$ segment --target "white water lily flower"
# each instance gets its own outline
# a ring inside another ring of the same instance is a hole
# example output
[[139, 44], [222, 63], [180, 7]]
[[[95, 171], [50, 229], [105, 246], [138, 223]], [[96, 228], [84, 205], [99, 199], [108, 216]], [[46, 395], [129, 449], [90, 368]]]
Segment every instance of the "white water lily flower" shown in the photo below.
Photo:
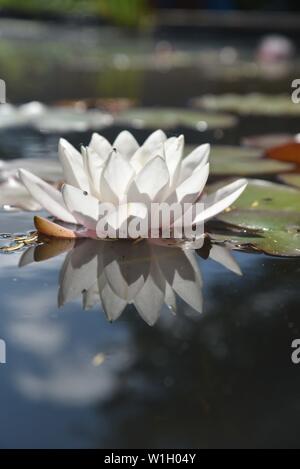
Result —
[[[103, 204], [110, 203], [115, 208], [106, 217], [106, 222], [118, 232], [123, 224], [127, 222], [133, 217], [145, 218], [149, 213], [151, 204], [164, 202], [181, 204], [182, 208], [187, 203], [194, 204], [201, 201], [205, 208], [192, 219], [192, 225], [202, 224], [228, 207], [240, 196], [248, 183], [244, 178], [224, 187], [208, 197], [204, 197], [203, 193], [209, 174], [209, 152], [211, 147], [207, 144], [201, 145], [184, 159], [184, 136], [167, 138], [163, 130], [157, 130], [140, 146], [130, 132], [122, 130], [112, 145], [101, 135], [94, 133], [88, 147], [81, 148], [81, 153], [65, 140], [61, 139], [59, 145], [59, 156], [63, 169], [65, 183], [60, 191], [26, 170], [19, 170], [20, 178], [32, 196], [52, 215], [57, 219], [70, 224], [81, 225], [84, 229], [68, 230], [45, 220], [41, 223], [40, 219], [37, 227], [42, 232], [62, 237], [101, 237], [97, 229]], [[174, 225], [182, 220], [182, 216], [180, 220], [176, 219]]]
[[[89, 239], [81, 240], [59, 240], [53, 239], [49, 244], [30, 248], [23, 255], [20, 261], [22, 267], [32, 262], [44, 260], [59, 255], [64, 251], [68, 251], [60, 272], [58, 302], [60, 306], [76, 299], [82, 295], [84, 308], [89, 309], [97, 304], [101, 306], [109, 320], [113, 321], [119, 318], [127, 305], [133, 305], [144, 321], [151, 325], [155, 323], [159, 317], [161, 311], [165, 305], [175, 313], [177, 308], [177, 297], [199, 314], [203, 309], [203, 281], [196, 251], [175, 244], [170, 247], [167, 240], [143, 240], [137, 244], [127, 241], [98, 241]], [[205, 255], [237, 275], [241, 275], [241, 271], [230, 250], [221, 246], [213, 245]]]

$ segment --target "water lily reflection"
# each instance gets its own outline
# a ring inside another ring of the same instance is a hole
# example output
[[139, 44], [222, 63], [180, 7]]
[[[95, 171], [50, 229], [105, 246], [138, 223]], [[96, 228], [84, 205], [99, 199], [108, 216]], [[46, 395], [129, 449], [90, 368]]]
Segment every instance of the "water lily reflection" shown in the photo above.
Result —
[[155, 324], [164, 306], [176, 313], [178, 297], [193, 309], [199, 313], [203, 312], [203, 298], [202, 294], [203, 284], [200, 267], [198, 261], [199, 257], [210, 258], [237, 274], [241, 274], [240, 269], [229, 249], [215, 245], [211, 246], [204, 243], [201, 247], [194, 245], [181, 245], [168, 243], [164, 241], [143, 240], [139, 242], [125, 241], [99, 241], [88, 239], [83, 239], [78, 241], [53, 239], [49, 243], [30, 248], [22, 256], [20, 265], [24, 266], [30, 263], [43, 261], [62, 253], [68, 251], [60, 272], [58, 300], [60, 306], [81, 296], [83, 300], [83, 308], [88, 309], [100, 303], [109, 321], [114, 321], [120, 317], [127, 305], [133, 305], [145, 322], [151, 325]]

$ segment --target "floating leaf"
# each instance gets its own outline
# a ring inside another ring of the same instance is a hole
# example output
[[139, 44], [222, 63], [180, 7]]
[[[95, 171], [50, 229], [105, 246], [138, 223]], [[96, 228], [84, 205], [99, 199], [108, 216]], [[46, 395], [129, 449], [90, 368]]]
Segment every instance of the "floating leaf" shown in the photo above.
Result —
[[247, 137], [241, 140], [243, 144], [248, 147], [254, 147], [254, 148], [266, 150], [270, 148], [289, 143], [293, 141], [297, 141], [299, 137], [298, 135], [286, 134], [268, 134], [264, 135], [260, 135]]
[[21, 168], [25, 169], [28, 171], [32, 172], [41, 178], [46, 180], [49, 182], [57, 182], [62, 180], [63, 174], [61, 165], [58, 159], [46, 158], [26, 158], [22, 159], [17, 159], [6, 161], [0, 160], [0, 181], [8, 178], [12, 176], [17, 176], [18, 169]]
[[18, 107], [9, 104], [5, 104], [0, 107], [0, 128], [12, 128], [25, 126], [49, 133], [50, 132], [86, 131], [94, 129], [99, 129], [113, 124], [113, 118], [109, 113], [98, 110], [84, 110], [77, 108], [49, 107], [37, 102], [32, 102]]
[[86, 98], [88, 99], [70, 100], [65, 100], [57, 101], [54, 105], [58, 107], [69, 108], [73, 108], [82, 110], [99, 109], [104, 110], [110, 113], [120, 112], [128, 109], [138, 104], [135, 100], [127, 98]]
[[240, 250], [249, 250], [258, 251], [270, 255], [282, 257], [300, 257], [300, 233], [294, 233], [293, 235], [284, 231], [270, 231], [267, 236], [259, 237], [252, 236], [247, 237], [243, 236], [239, 236], [236, 234], [211, 234], [211, 239], [217, 242], [221, 242], [233, 248]]
[[291, 96], [287, 94], [277, 95], [268, 95], [257, 93], [253, 93], [245, 95], [232, 94], [214, 95], [206, 95], [192, 99], [192, 105], [195, 107], [211, 111], [220, 112], [234, 112], [243, 115], [265, 115], [276, 116], [280, 115], [293, 116], [300, 116], [300, 106], [296, 106], [291, 99]]
[[[215, 233], [211, 234], [212, 239], [219, 241], [223, 241], [242, 249], [250, 246], [254, 249], [270, 254], [278, 256], [300, 256], [300, 191], [289, 187], [264, 181], [252, 180], [245, 191], [232, 207], [218, 216], [218, 220], [224, 223], [224, 227], [227, 232], [221, 234]], [[219, 186], [214, 185], [214, 190]]]
[[277, 160], [291, 162], [295, 163], [300, 164], [300, 144], [296, 141], [294, 142], [290, 142], [284, 145], [280, 145], [276, 147], [271, 148], [266, 151], [266, 156], [269, 158]]
[[[272, 211], [276, 212], [281, 211], [293, 211], [300, 212], [300, 191], [296, 189], [267, 181], [253, 179], [255, 180], [249, 180], [249, 183], [246, 189], [236, 202], [232, 208], [237, 209], [245, 209], [265, 211]], [[224, 180], [223, 182], [209, 186], [209, 193], [224, 185]]]
[[279, 176], [279, 178], [285, 183], [292, 186], [300, 188], [300, 174], [284, 174]]
[[204, 131], [210, 129], [233, 127], [237, 122], [236, 118], [233, 116], [225, 114], [201, 113], [195, 111], [182, 108], [159, 108], [140, 108], [130, 109], [120, 113], [116, 119], [116, 123], [122, 125], [130, 125], [139, 128], [158, 128], [169, 129], [183, 126], [196, 129], [200, 131]]
[[[219, 145], [214, 145], [211, 149], [210, 161], [211, 167], [211, 174], [216, 176], [225, 175], [233, 175], [248, 176], [272, 174], [278, 174], [278, 172], [283, 172], [293, 170], [293, 165], [288, 163], [284, 163], [264, 158], [262, 158], [262, 151], [259, 149], [248, 148], [235, 146]], [[192, 151], [194, 147], [187, 147], [188, 152]]]
[[218, 219], [222, 221], [245, 229], [263, 233], [274, 230], [277, 231], [285, 230], [289, 233], [293, 233], [300, 229], [300, 212], [292, 212], [282, 211], [274, 212], [265, 210], [241, 209], [243, 210], [235, 209], [219, 215]]
[[40, 210], [41, 206], [31, 197], [28, 191], [25, 186], [15, 179], [11, 178], [6, 181], [0, 184], [0, 209], [12, 210], [12, 209], [16, 208], [33, 211]]

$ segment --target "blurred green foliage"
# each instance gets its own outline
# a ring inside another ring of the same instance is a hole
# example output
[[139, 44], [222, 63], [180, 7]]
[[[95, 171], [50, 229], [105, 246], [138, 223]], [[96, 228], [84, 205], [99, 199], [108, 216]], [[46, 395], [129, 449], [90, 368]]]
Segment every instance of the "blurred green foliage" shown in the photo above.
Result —
[[49, 14], [89, 16], [94, 15], [105, 18], [119, 25], [130, 26], [136, 26], [144, 22], [148, 12], [148, 0], [49, 0], [45, 1], [39, 0], [0, 0], [0, 8], [10, 11], [14, 11], [20, 14], [38, 14], [45, 15]]
[[110, 18], [119, 24], [123, 24], [129, 26], [134, 26], [143, 23], [147, 16], [148, 10], [148, 0], [98, 0], [98, 4], [100, 9], [100, 13], [105, 17]]

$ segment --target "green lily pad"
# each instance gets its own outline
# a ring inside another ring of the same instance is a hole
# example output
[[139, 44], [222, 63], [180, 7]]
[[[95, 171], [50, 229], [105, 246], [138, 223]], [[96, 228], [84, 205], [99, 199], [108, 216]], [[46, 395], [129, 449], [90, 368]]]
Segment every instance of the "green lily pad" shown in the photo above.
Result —
[[279, 177], [283, 182], [287, 184], [295, 187], [300, 188], [300, 174], [282, 174], [284, 175], [280, 175]]
[[241, 115], [267, 115], [274, 116], [281, 115], [296, 116], [300, 115], [300, 106], [296, 106], [291, 100], [291, 96], [287, 94], [277, 95], [268, 95], [257, 93], [253, 93], [245, 95], [232, 94], [216, 95], [206, 95], [192, 99], [192, 105], [197, 108], [203, 109], [216, 112], [234, 112]]
[[[213, 145], [211, 151], [210, 159], [211, 169], [211, 174], [218, 176], [222, 175], [226, 176], [230, 175], [251, 176], [258, 175], [277, 174], [281, 172], [289, 171], [293, 169], [295, 165], [288, 163], [283, 163], [279, 161], [263, 158], [262, 157], [262, 151], [258, 149], [234, 146], [222, 145]], [[187, 146], [187, 154], [192, 151], [194, 147]]]
[[270, 231], [267, 236], [260, 237], [250, 236], [247, 237], [234, 234], [219, 235], [221, 234], [211, 234], [211, 240], [219, 243], [221, 242], [237, 250], [248, 250], [257, 251], [269, 255], [281, 257], [300, 257], [300, 233], [288, 234], [284, 231]]
[[227, 128], [233, 127], [237, 122], [236, 117], [226, 114], [216, 114], [204, 112], [199, 112], [183, 108], [155, 108], [141, 108], [129, 109], [118, 114], [116, 118], [116, 124], [124, 125], [128, 125], [139, 128], [156, 128], [169, 129], [181, 126], [192, 128], [201, 131], [205, 131], [210, 129]]
[[[279, 256], [300, 256], [300, 191], [296, 189], [266, 181], [252, 180], [249, 184], [245, 191], [230, 209], [218, 215], [218, 220], [223, 222], [226, 233], [215, 233], [211, 234], [211, 238], [216, 241], [221, 241], [240, 249], [244, 249], [250, 246], [255, 250], [269, 254]], [[221, 185], [214, 185], [214, 190]], [[211, 192], [212, 187], [208, 188]]]
[[294, 233], [299, 229], [300, 233], [300, 212], [291, 212], [281, 211], [275, 212], [264, 210], [260, 211], [260, 210], [235, 209], [219, 215], [218, 219], [226, 223], [248, 230], [254, 231], [263, 235], [265, 233], [273, 230], [278, 231], [284, 230], [289, 233]]
[[[250, 179], [247, 188], [235, 203], [232, 208], [237, 209], [249, 209], [259, 211], [293, 211], [300, 212], [300, 192], [298, 189], [267, 181], [255, 179]], [[224, 186], [226, 182], [222, 181], [217, 183], [209, 185], [206, 192], [211, 193]]]

